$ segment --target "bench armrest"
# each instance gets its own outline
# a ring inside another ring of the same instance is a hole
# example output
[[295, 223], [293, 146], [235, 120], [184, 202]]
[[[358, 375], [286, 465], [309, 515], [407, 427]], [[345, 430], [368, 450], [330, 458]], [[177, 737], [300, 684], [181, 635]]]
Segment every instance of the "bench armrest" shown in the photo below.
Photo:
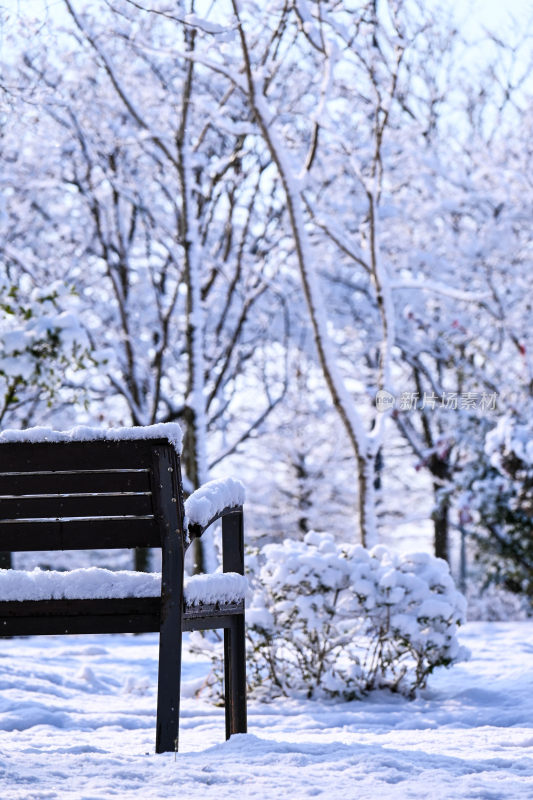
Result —
[[233, 513], [241, 511], [245, 498], [245, 491], [242, 483], [232, 477], [208, 482], [192, 493], [185, 502], [185, 513], [188, 535], [190, 540], [200, 537], [207, 528], [217, 520]]

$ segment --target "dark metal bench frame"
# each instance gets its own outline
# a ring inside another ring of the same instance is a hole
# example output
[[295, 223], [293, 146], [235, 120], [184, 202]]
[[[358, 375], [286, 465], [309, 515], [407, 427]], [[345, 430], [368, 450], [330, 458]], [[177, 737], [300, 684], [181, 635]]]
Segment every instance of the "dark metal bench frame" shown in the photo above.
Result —
[[120, 441], [10, 442], [0, 444], [0, 551], [42, 551], [151, 547], [161, 549], [162, 563], [161, 597], [96, 599], [0, 601], [0, 636], [20, 635], [159, 632], [159, 657], [156, 753], [178, 750], [182, 631], [224, 629], [224, 656], [226, 737], [247, 731], [244, 616], [244, 601], [217, 605], [184, 606], [184, 554], [191, 539], [200, 536], [217, 518], [222, 520], [223, 571], [244, 574], [243, 507], [226, 508], [204, 526], [190, 525], [188, 536], [184, 528], [185, 517], [179, 456], [166, 439], [133, 439]]

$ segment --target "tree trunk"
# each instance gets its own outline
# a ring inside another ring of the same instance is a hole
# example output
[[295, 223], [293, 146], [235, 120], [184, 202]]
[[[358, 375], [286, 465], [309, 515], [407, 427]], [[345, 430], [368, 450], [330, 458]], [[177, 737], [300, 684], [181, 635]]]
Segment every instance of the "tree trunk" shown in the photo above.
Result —
[[294, 243], [296, 256], [320, 366], [335, 409], [339, 415], [344, 426], [353, 450], [358, 469], [360, 539], [363, 547], [373, 546], [377, 541], [374, 501], [374, 458], [378, 445], [376, 436], [371, 440], [366, 434], [362, 417], [340, 373], [334, 353], [334, 347], [328, 332], [327, 315], [322, 293], [319, 286], [304, 217], [298, 179], [295, 173], [292, 159], [279, 140], [270, 122], [271, 116], [265, 97], [257, 93], [247, 40], [240, 19], [238, 3], [233, 0], [233, 9], [237, 22], [244, 62], [250, 108], [278, 172], [286, 201], [288, 216]]
[[[441, 500], [438, 504], [433, 514], [434, 530], [434, 552], [436, 557], [441, 558], [449, 562], [449, 511], [450, 505], [448, 500]], [[441, 488], [438, 484], [434, 484], [435, 497], [437, 494], [437, 490]]]
[[438, 479], [433, 485], [435, 500], [435, 509], [432, 515], [434, 523], [434, 551], [436, 557], [444, 559], [449, 563], [449, 520], [450, 500], [445, 496], [439, 498], [439, 493], [450, 476], [448, 463], [445, 459], [433, 454], [429, 467], [433, 476]]
[[0, 569], [12, 569], [12, 553], [8, 551], [0, 551]]
[[[201, 484], [200, 466], [198, 460], [198, 452], [196, 438], [196, 427], [194, 417], [194, 411], [188, 417], [186, 427], [185, 444], [183, 458], [187, 478], [196, 490]], [[200, 538], [195, 538], [191, 545], [193, 556], [193, 572], [196, 574], [206, 572], [206, 561], [203, 543]]]
[[134, 560], [134, 567], [135, 571], [142, 572], [148, 572], [149, 570], [150, 552], [148, 548], [140, 547], [135, 549]]
[[375, 480], [375, 457], [373, 454], [366, 458], [359, 456], [357, 460], [358, 466], [359, 510], [359, 520], [361, 535], [361, 544], [366, 548], [370, 548], [376, 545], [378, 540], [377, 536], [376, 515]]

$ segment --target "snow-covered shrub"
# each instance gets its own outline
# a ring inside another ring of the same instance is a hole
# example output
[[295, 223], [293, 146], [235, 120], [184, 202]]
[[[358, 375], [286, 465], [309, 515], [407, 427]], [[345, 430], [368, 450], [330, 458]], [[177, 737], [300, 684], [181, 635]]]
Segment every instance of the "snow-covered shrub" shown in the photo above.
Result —
[[493, 430], [486, 436], [484, 453], [476, 461], [465, 468], [460, 503], [462, 512], [469, 520], [469, 525], [478, 548], [477, 557], [486, 574], [486, 583], [492, 582], [506, 590], [533, 598], [533, 428], [530, 420], [525, 424], [510, 415], [501, 419]]
[[527, 596], [508, 591], [501, 585], [494, 583], [487, 584], [485, 574], [478, 575], [474, 574], [469, 575], [466, 591], [467, 607], [467, 620], [472, 621], [514, 621], [528, 619], [531, 615], [531, 602]]
[[[281, 695], [354, 699], [376, 688], [387, 688], [412, 696], [418, 688], [424, 687], [428, 676], [437, 666], [447, 666], [467, 655], [457, 641], [457, 628], [465, 616], [465, 600], [455, 588], [446, 563], [425, 553], [397, 555], [380, 546], [369, 551], [360, 546], [337, 544], [331, 535], [309, 532], [303, 541], [286, 541], [281, 544], [270, 544], [258, 551], [252, 561], [251, 584], [254, 592], [247, 608], [248, 636], [248, 677], [250, 690], [257, 696], [266, 699]], [[215, 673], [220, 676], [220, 665], [215, 664]], [[215, 662], [214, 650], [209, 654]]]
[[465, 620], [466, 600], [456, 589], [447, 563], [426, 553], [395, 554], [380, 546], [368, 552], [357, 546], [351, 554], [352, 567], [351, 582], [359, 605], [353, 610], [359, 615], [363, 636], [358, 645], [362, 653], [365, 690], [384, 686], [409, 695], [426, 685], [427, 678], [437, 666], [447, 666], [467, 656], [467, 652], [457, 642], [457, 628]]
[[346, 602], [349, 596], [350, 563], [330, 536], [311, 532], [306, 535], [304, 541], [287, 540], [282, 544], [268, 544], [257, 553], [251, 568], [251, 584], [254, 590], [252, 599], [247, 609], [248, 637], [248, 674], [251, 691], [266, 699], [272, 696], [294, 693], [310, 696], [337, 696], [342, 686], [342, 697], [352, 698], [361, 694], [361, 666], [358, 658], [350, 658], [348, 654], [353, 642], [352, 626], [348, 622]]
[[27, 275], [16, 286], [9, 283], [6, 276], [0, 273], [0, 419], [9, 411], [30, 398], [37, 397], [50, 403], [64, 382], [66, 370], [81, 369], [88, 352], [88, 339], [77, 318], [77, 299], [71, 290], [60, 281], [43, 288], [34, 287]]

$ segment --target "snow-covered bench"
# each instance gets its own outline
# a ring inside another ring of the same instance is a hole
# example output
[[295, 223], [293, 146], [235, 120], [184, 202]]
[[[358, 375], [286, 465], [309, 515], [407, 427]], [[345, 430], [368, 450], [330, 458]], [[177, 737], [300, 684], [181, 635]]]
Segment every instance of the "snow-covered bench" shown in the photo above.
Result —
[[[0, 434], [0, 551], [49, 551], [148, 547], [161, 549], [162, 569], [161, 575], [98, 569], [75, 569], [67, 572], [0, 570], [0, 636], [160, 631], [156, 752], [176, 751], [178, 742], [182, 631], [224, 628], [225, 653], [226, 735], [246, 732], [246, 686], [245, 675], [243, 521], [243, 485], [231, 479], [209, 482], [183, 502], [180, 465], [181, 431], [177, 424], [163, 424], [139, 428], [100, 430], [79, 428], [67, 433], [35, 428], [24, 431], [5, 431]], [[195, 576], [184, 582], [184, 554], [192, 538], [198, 537], [219, 517], [222, 521], [222, 574]]]

